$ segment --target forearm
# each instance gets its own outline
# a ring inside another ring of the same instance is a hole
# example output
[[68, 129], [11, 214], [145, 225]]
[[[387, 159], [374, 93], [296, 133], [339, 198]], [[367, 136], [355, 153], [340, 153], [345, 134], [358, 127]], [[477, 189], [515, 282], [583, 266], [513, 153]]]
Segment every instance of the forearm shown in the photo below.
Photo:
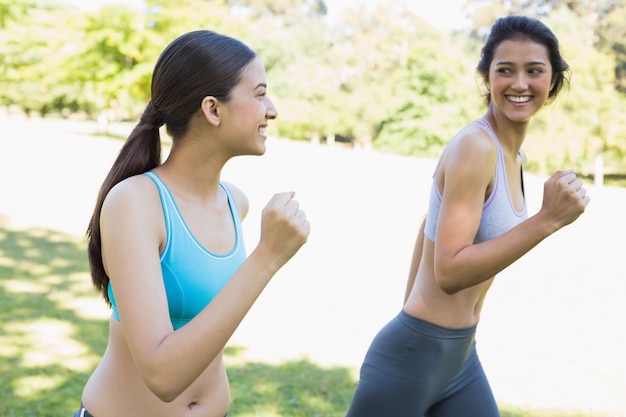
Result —
[[477, 244], [470, 245], [462, 249], [452, 256], [448, 257], [440, 257], [435, 260], [436, 277], [441, 289], [450, 294], [475, 286], [492, 278], [531, 250], [547, 237], [556, 231], [555, 225], [538, 213], [499, 237]]
[[146, 370], [145, 378], [153, 391], [164, 401], [173, 400], [190, 386], [205, 369], [219, 356], [226, 344], [267, 284], [279, 269], [277, 263], [257, 249], [251, 254], [216, 297], [188, 324], [166, 336], [155, 349]]
[[310, 230], [310, 224], [294, 199], [295, 192], [276, 193], [262, 211], [261, 237], [258, 245], [216, 297], [187, 325], [175, 332], [169, 332], [162, 338], [153, 351], [145, 356], [143, 369], [151, 378], [144, 378], [153, 382], [156, 387], [162, 391], [156, 395], [165, 400], [172, 400], [182, 393], [218, 356], [257, 298], [274, 275], [300, 248], [307, 240]]

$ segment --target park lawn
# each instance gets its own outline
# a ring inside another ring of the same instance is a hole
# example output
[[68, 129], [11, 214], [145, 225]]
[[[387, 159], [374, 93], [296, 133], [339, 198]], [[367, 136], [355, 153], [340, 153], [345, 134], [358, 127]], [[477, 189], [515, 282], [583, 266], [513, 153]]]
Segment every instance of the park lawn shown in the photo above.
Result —
[[[96, 365], [107, 343], [107, 311], [102, 300], [92, 289], [88, 271], [84, 239], [51, 230], [37, 229], [15, 230], [5, 225], [0, 217], [0, 344], [0, 417], [69, 417], [78, 405], [83, 385]], [[233, 417], [340, 417], [344, 415], [356, 384], [356, 370], [346, 367], [322, 367], [309, 360], [292, 361], [276, 364], [243, 360], [246, 347], [228, 346], [225, 353], [232, 394], [232, 405], [230, 413]], [[502, 417], [587, 417], [580, 415], [525, 410], [503, 407]]]

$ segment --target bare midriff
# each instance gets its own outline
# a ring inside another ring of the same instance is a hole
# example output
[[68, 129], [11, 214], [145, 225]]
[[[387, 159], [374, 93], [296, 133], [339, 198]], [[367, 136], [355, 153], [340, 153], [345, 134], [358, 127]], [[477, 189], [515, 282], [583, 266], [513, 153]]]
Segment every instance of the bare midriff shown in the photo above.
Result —
[[146, 386], [134, 363], [126, 342], [121, 323], [111, 317], [109, 328], [109, 343], [100, 363], [85, 386], [82, 398], [85, 408], [96, 417], [117, 417], [122, 416], [145, 417], [224, 417], [228, 410], [230, 400], [228, 380], [224, 366], [222, 355], [218, 356], [190, 386], [174, 400], [170, 402], [163, 402]]
[[409, 296], [404, 306], [404, 311], [408, 314], [426, 321], [448, 328], [462, 328], [475, 325], [479, 320], [484, 300], [494, 278], [492, 278], [472, 287], [450, 294], [443, 291], [436, 281], [433, 264], [434, 254], [434, 244], [426, 239], [423, 250], [422, 261]]

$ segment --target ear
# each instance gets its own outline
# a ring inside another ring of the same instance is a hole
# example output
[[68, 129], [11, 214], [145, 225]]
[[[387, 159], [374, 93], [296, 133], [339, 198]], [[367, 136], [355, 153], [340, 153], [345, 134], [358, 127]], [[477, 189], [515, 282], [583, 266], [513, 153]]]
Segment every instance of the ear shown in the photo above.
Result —
[[202, 101], [201, 105], [201, 109], [204, 116], [207, 121], [211, 124], [215, 126], [219, 126], [221, 122], [221, 112], [220, 103], [215, 97], [211, 96], [206, 96]]

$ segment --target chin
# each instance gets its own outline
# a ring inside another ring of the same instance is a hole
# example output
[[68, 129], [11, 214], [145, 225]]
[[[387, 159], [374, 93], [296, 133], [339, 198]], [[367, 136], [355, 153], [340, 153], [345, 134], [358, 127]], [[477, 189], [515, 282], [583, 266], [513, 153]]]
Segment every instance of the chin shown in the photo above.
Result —
[[251, 152], [251, 155], [261, 156], [265, 154], [266, 152], [266, 147], [264, 143], [260, 145], [257, 148]]

